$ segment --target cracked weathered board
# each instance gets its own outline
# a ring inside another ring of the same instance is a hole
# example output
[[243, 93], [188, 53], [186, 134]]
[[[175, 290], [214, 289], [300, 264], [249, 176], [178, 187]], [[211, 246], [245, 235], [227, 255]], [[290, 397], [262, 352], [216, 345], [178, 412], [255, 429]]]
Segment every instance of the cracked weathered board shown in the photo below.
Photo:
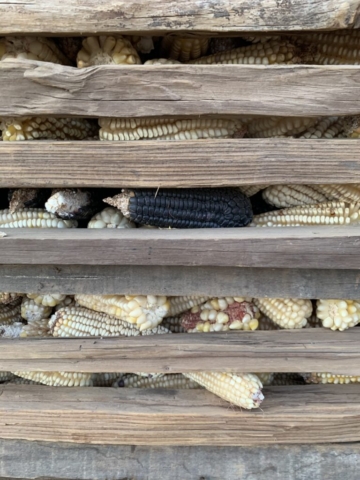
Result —
[[307, 66], [296, 65], [274, 66], [248, 65], [149, 65], [119, 66], [107, 65], [80, 69], [42, 62], [11, 60], [0, 63], [0, 116], [47, 115], [89, 117], [132, 117], [178, 115], [269, 115], [292, 116], [327, 116], [360, 114], [360, 66]]
[[152, 372], [175, 373], [201, 371], [232, 372], [328, 372], [360, 376], [360, 327], [339, 333], [323, 328], [270, 331], [182, 334], [129, 337], [83, 338], [30, 338], [12, 339], [0, 338], [0, 371], [50, 371], [83, 372]]
[[205, 31], [215, 33], [234, 33], [252, 31], [317, 30], [359, 27], [359, 0], [288, 0], [284, 1], [274, 0], [244, 0], [240, 2], [235, 0], [182, 0], [179, 4], [178, 0], [160, 0], [149, 2], [145, 0], [128, 0], [121, 2], [114, 0], [99, 1], [95, 0], [3, 0], [0, 5], [0, 34], [34, 33], [51, 35], [58, 34], [78, 35], [88, 33], [96, 34], [145, 32], [152, 35], [172, 31]]

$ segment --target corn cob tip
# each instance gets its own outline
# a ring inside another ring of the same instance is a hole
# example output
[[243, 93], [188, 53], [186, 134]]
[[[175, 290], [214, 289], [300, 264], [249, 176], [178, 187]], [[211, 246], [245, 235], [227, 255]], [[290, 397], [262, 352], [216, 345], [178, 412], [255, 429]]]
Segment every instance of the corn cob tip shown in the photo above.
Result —
[[113, 197], [108, 197], [102, 200], [105, 202], [121, 211], [123, 215], [127, 218], [130, 218], [130, 213], [129, 208], [130, 198], [134, 197], [135, 193], [131, 190], [123, 189], [121, 194], [116, 195]]

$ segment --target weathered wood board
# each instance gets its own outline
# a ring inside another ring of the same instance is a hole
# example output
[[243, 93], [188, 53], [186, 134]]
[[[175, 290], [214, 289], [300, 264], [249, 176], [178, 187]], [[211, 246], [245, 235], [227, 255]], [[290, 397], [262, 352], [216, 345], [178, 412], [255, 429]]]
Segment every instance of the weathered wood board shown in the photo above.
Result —
[[244, 332], [245, 331], [204, 334], [179, 334], [136, 337], [78, 338], [54, 338], [0, 339], [0, 371], [53, 371], [86, 372], [150, 372], [178, 373], [195, 371], [240, 372], [329, 372], [344, 374], [360, 375], [360, 329], [356, 328], [345, 332], [336, 332], [323, 328], [312, 329]]
[[246, 65], [150, 65], [118, 66], [108, 65], [80, 69], [42, 62], [14, 60], [8, 60], [0, 63], [0, 116], [48, 115], [89, 117], [134, 117], [176, 115], [248, 115], [323, 116], [360, 114], [360, 66], [322, 66], [280, 65], [276, 66]]
[[164, 142], [156, 141], [128, 142], [58, 142], [33, 141], [25, 142], [0, 142], [0, 188], [31, 187], [92, 187], [137, 188], [144, 187], [182, 188], [233, 186], [257, 184], [313, 184], [340, 183], [360, 183], [359, 141], [353, 140], [254, 139], [221, 139], [213, 140]]
[[92, 34], [145, 32], [152, 34], [174, 31], [206, 31], [216, 33], [250, 31], [307, 30], [359, 27], [359, 0], [353, 0], [313, 0], [309, 1], [295, 0], [286, 3], [275, 0], [245, 0], [240, 3], [234, 0], [207, 0], [199, 2], [194, 0], [183, 0], [180, 4], [175, 0], [158, 0], [151, 2], [144, 0], [128, 0], [124, 2], [109, 0], [98, 2], [94, 0], [52, 0], [45, 2], [41, 0], [3, 0], [0, 6], [0, 35], [20, 33], [61, 34], [77, 35], [88, 33]]

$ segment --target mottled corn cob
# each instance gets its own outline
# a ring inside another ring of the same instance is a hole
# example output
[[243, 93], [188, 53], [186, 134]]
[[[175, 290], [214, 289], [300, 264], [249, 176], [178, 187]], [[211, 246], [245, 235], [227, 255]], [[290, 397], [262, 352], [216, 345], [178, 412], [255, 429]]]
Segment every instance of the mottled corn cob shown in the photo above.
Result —
[[23, 323], [17, 322], [10, 325], [0, 325], [0, 337], [7, 338], [17, 338], [21, 335], [24, 325]]
[[174, 317], [196, 306], [204, 303], [212, 297], [206, 296], [171, 296], [173, 297], [168, 297], [168, 299], [170, 306], [167, 316], [170, 317]]
[[105, 202], [120, 209], [124, 216], [137, 223], [162, 227], [185, 228], [219, 228], [240, 227], [248, 225], [252, 219], [252, 212], [250, 200], [236, 188], [219, 188], [205, 189], [163, 189], [158, 191], [154, 189], [123, 190], [123, 193], [112, 198], [103, 199]]
[[73, 295], [68, 295], [70, 296], [67, 296], [59, 303], [55, 306], [55, 311], [57, 311], [63, 308], [68, 307], [74, 307], [78, 306]]
[[258, 322], [257, 318], [259, 315], [258, 309], [252, 304], [245, 300], [245, 298], [235, 297], [228, 297], [224, 298], [215, 298], [200, 306], [193, 307], [191, 311], [185, 313], [181, 316], [182, 320], [181, 324], [186, 331], [190, 333], [199, 332], [216, 332], [232, 330], [256, 330], [258, 326]]
[[304, 380], [305, 378], [306, 383], [325, 384], [343, 384], [356, 383], [360, 383], [360, 376], [344, 375], [328, 373], [310, 373], [306, 374], [303, 374]]
[[267, 386], [272, 385], [272, 383], [274, 379], [275, 374], [273, 373], [255, 373], [255, 374], [259, 379], [261, 383], [263, 386]]
[[271, 205], [282, 208], [312, 204], [317, 204], [323, 202], [327, 202], [330, 198], [324, 193], [322, 193], [315, 187], [304, 185], [276, 185], [267, 187], [262, 193], [263, 199]]
[[324, 225], [358, 225], [360, 220], [359, 215], [360, 204], [353, 204], [335, 201], [313, 205], [309, 205], [287, 208], [254, 216], [253, 221], [250, 226], [253, 227], [286, 227], [301, 226]]
[[82, 41], [83, 48], [79, 52], [77, 56], [77, 63], [78, 69], [95, 65], [122, 64], [126, 64], [130, 65], [137, 64], [141, 64], [140, 58], [137, 52], [128, 39], [121, 36], [117, 37], [109, 36], [102, 36], [98, 37], [88, 37]]
[[21, 303], [20, 297], [21, 299], [22, 295], [18, 293], [17, 293], [0, 292], [0, 307], [2, 303], [3, 305], [7, 304], [12, 303], [16, 300], [18, 300], [18, 303]]
[[18, 189], [11, 190], [11, 194], [9, 191], [9, 208], [10, 214], [24, 208], [43, 207], [45, 199], [47, 190], [43, 189], [20, 188]]
[[124, 375], [118, 379], [113, 385], [115, 387], [140, 388], [149, 388], [186, 389], [197, 389], [201, 388], [199, 384], [191, 379], [187, 378], [181, 374], [169, 374], [158, 377], [145, 377], [137, 375]]
[[23, 297], [21, 305], [21, 317], [26, 320], [30, 323], [34, 321], [40, 321], [51, 316], [52, 311], [52, 307], [36, 303], [34, 300], [26, 297]]
[[325, 138], [329, 139], [334, 138], [341, 138], [345, 137], [346, 129], [346, 124], [344, 118], [340, 117], [328, 117], [324, 118], [320, 118], [316, 123], [305, 130], [301, 134], [298, 138], [316, 139]]
[[5, 372], [0, 372], [0, 383], [2, 383], [10, 381], [15, 376], [10, 372], [9, 372], [3, 371]]
[[263, 400], [264, 397], [261, 391], [262, 386], [261, 382], [256, 375], [250, 374], [214, 373], [216, 372], [199, 372], [195, 373], [187, 373], [183, 375], [198, 383], [211, 392], [234, 405], [247, 409], [258, 408]]
[[50, 332], [49, 325], [49, 319], [47, 318], [43, 318], [39, 320], [33, 320], [23, 327], [21, 334], [20, 332], [20, 337], [47, 337], [52, 336]]
[[255, 305], [268, 317], [278, 325], [283, 328], [290, 329], [301, 328], [305, 327], [307, 323], [307, 319], [311, 316], [313, 308], [310, 300], [298, 299], [285, 299], [263, 298], [258, 298], [254, 300]]
[[97, 136], [97, 127], [95, 123], [87, 119], [67, 118], [57, 118], [23, 117], [21, 118], [3, 118], [0, 125], [2, 132], [2, 141], [9, 141], [38, 140], [82, 140]]
[[80, 373], [58, 372], [27, 372], [17, 371], [15, 372], [11, 372], [15, 374], [14, 375], [46, 385], [51, 386], [74, 387], [93, 386], [93, 373]]
[[76, 295], [75, 300], [82, 306], [98, 312], [102, 312], [135, 325], [136, 324], [140, 331], [157, 327], [168, 312], [169, 308], [169, 303], [166, 297], [162, 296], [131, 296], [109, 295]]
[[66, 296], [67, 295], [61, 294], [47, 294], [43, 295], [37, 294], [29, 294], [26, 296], [30, 299], [33, 299], [37, 305], [42, 305], [46, 307], [54, 307], [64, 300]]
[[153, 38], [150, 36], [130, 36], [128, 38], [131, 43], [136, 50], [137, 52], [145, 54], [149, 53], [154, 49], [154, 45]]
[[52, 40], [41, 37], [32, 37], [26, 36], [24, 37], [5, 37], [4, 47], [0, 51], [2, 53], [1, 60], [4, 60], [8, 58], [15, 58], [32, 60], [55, 63], [57, 64], [70, 65], [70, 61], [68, 59], [58, 48]]
[[343, 202], [356, 203], [360, 203], [360, 184], [322, 184], [318, 185], [314, 185], [314, 188], [330, 199], [328, 200], [335, 200]]
[[273, 330], [278, 330], [282, 328], [272, 320], [266, 316], [262, 314], [261, 314], [259, 320], [258, 318], [259, 327], [258, 325], [258, 330], [264, 331]]
[[184, 36], [168, 35], [163, 37], [161, 45], [161, 55], [167, 58], [178, 60], [181, 62], [188, 62], [189, 60], [196, 59], [207, 54], [209, 43], [209, 37], [190, 35], [192, 36]]
[[196, 59], [189, 62], [195, 64], [261, 64], [265, 65], [278, 64], [292, 64], [301, 63], [301, 58], [299, 55], [299, 50], [296, 46], [285, 40], [271, 39], [266, 42], [250, 45], [222, 52], [212, 55]]
[[252, 196], [257, 194], [258, 192], [267, 187], [267, 185], [250, 185], [246, 186], [241, 186], [239, 187], [240, 191], [246, 195], [248, 197], [252, 197]]
[[322, 322], [323, 327], [342, 331], [348, 328], [353, 327], [359, 323], [360, 319], [360, 303], [355, 300], [347, 300], [328, 299], [317, 301], [316, 315]]
[[19, 298], [10, 303], [6, 304], [0, 304], [0, 327], [2, 326], [11, 325], [17, 322], [22, 322], [21, 311], [21, 299]]
[[167, 329], [172, 333], [184, 333], [186, 332], [184, 328], [182, 327], [181, 322], [181, 317], [167, 317], [162, 321], [161, 326], [162, 326]]
[[301, 384], [302, 385], [305, 383], [303, 378], [300, 374], [294, 373], [275, 373], [271, 385], [277, 386], [288, 385], [297, 385]]
[[156, 59], [152, 59], [145, 62], [144, 65], [156, 65], [173, 64], [180, 64], [182, 63], [176, 60], [162, 58], [158, 58]]
[[317, 118], [303, 117], [277, 117], [270, 116], [264, 117], [255, 118], [246, 123], [247, 132], [247, 136], [251, 138], [285, 137], [293, 136], [302, 132], [317, 122]]
[[136, 228], [135, 224], [127, 219], [117, 208], [108, 207], [103, 210], [92, 217], [88, 224], [88, 228]]
[[74, 228], [78, 225], [76, 221], [66, 221], [58, 218], [42, 209], [28, 208], [30, 209], [21, 209], [15, 213], [11, 214], [9, 210], [0, 210], [0, 228]]
[[60, 218], [67, 220], [82, 220], [87, 219], [93, 215], [97, 207], [97, 202], [93, 194], [89, 191], [78, 189], [65, 189], [57, 191], [46, 201], [45, 206], [46, 210]]
[[196, 118], [180, 119], [169, 117], [153, 118], [147, 117], [129, 119], [121, 118], [100, 118], [99, 121], [100, 128], [99, 135], [100, 140], [114, 141], [155, 140], [194, 140], [212, 138], [228, 138], [235, 137], [239, 138], [243, 137], [245, 133], [245, 129], [241, 121], [236, 119], [208, 118], [204, 117]]

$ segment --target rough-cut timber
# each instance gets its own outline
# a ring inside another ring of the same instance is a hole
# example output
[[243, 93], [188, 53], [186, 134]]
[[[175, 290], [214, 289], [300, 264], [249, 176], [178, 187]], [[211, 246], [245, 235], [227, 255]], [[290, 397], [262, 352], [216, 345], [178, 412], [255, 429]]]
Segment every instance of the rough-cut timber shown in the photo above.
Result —
[[0, 188], [19, 187], [104, 187], [143, 188], [210, 187], [264, 184], [278, 185], [305, 184], [332, 184], [335, 178], [337, 183], [360, 183], [359, 143], [355, 140], [333, 140], [263, 139], [223, 139], [188, 142], [161, 142], [153, 141], [129, 142], [0, 142]]
[[165, 390], [93, 388], [90, 396], [88, 389], [76, 388], [66, 389], [27, 385], [0, 386], [0, 438], [100, 444], [150, 445], [154, 446], [191, 445], [245, 446], [250, 445], [320, 443], [360, 441], [360, 385], [329, 385], [269, 387], [264, 390], [266, 399], [261, 410], [249, 411], [234, 407], [208, 392], [201, 390]]
[[222, 65], [220, 69], [219, 65], [148, 65], [120, 66], [105, 65], [83, 69], [33, 61], [12, 61], [0, 62], [0, 116], [51, 115], [56, 112], [57, 116], [104, 117], [117, 117], [121, 111], [122, 117], [205, 115], [240, 115], [331, 116], [360, 114], [360, 66], [300, 66]]
[[161, 335], [138, 337], [113, 337], [101, 338], [97, 337], [64, 339], [50, 338], [42, 338], [0, 339], [0, 371], [15, 371], [20, 369], [24, 371], [108, 372], [156, 372], [173, 373], [206, 371], [246, 373], [257, 372], [328, 372], [360, 376], [360, 329], [356, 328], [340, 333], [332, 332], [325, 328], [312, 329], [245, 332]]
[[187, 230], [167, 229], [163, 230], [149, 229], [40, 229], [6, 229], [6, 237], [1, 238], [0, 264], [11, 265], [47, 264], [52, 265], [104, 265], [213, 266], [281, 268], [301, 268], [326, 269], [331, 265], [331, 269], [360, 269], [360, 229], [356, 227], [328, 226], [314, 227], [201, 229]]
[[41, 0], [4, 0], [0, 7], [0, 34], [37, 33], [79, 35], [79, 32], [96, 34], [146, 32], [150, 34], [162, 33], [170, 31], [198, 31], [223, 32], [297, 30], [333, 29], [359, 26], [359, 0], [312, 0], [305, 3], [301, 0], [292, 0], [290, 4], [273, 0], [245, 0], [239, 4], [236, 0], [206, 1], [185, 0], [180, 3], [175, 0], [160, 0], [153, 2], [130, 0], [123, 2], [112, 0], [101, 2], [94, 0], [49, 0], [45, 2]]

